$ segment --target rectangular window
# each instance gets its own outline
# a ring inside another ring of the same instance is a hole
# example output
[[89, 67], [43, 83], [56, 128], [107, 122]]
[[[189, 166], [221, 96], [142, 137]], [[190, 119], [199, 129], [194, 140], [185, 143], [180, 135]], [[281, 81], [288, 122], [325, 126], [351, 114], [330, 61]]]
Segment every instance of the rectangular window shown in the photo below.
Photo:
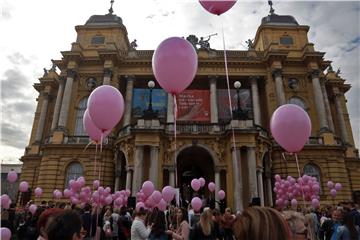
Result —
[[100, 36], [96, 36], [91, 39], [91, 44], [104, 44], [105, 38], [106, 37]]
[[289, 36], [284, 36], [280, 38], [280, 44], [285, 45], [293, 45], [293, 38]]

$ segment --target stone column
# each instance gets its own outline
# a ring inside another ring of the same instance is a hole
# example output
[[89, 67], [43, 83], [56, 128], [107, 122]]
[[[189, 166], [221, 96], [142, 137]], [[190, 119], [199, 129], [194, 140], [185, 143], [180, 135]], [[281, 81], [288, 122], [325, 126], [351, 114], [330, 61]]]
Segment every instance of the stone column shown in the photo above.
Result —
[[242, 211], [243, 209], [243, 203], [242, 199], [243, 191], [243, 184], [241, 174], [241, 167], [240, 150], [232, 148], [232, 155], [233, 175], [233, 185], [234, 191], [233, 193], [234, 197], [233, 202], [234, 200], [234, 206], [235, 212], [238, 211]]
[[154, 183], [155, 188], [158, 189], [158, 178], [159, 174], [158, 169], [159, 165], [159, 147], [155, 146], [151, 146], [150, 153], [150, 167], [149, 176], [150, 180]]
[[329, 101], [325, 85], [324, 81], [321, 82], [321, 87], [323, 95], [325, 106], [326, 113], [327, 117], [327, 119], [329, 126], [330, 129], [334, 134], [335, 130], [334, 125], [331, 112]]
[[53, 117], [51, 127], [51, 131], [55, 130], [57, 126], [59, 117], [60, 110], [63, 94], [65, 82], [65, 79], [62, 77], [60, 77], [59, 80], [59, 85], [56, 100], [55, 104]]
[[114, 192], [119, 190], [119, 187], [120, 179], [117, 175], [115, 178], [115, 183]]
[[132, 186], [132, 190], [133, 192], [137, 192], [140, 190], [143, 178], [143, 163], [144, 147], [142, 146], [136, 146], [134, 162], [134, 174]]
[[261, 112], [259, 95], [258, 84], [258, 80], [259, 78], [255, 76], [251, 76], [250, 78], [251, 82], [251, 89], [253, 106], [254, 122], [254, 124], [261, 126]]
[[318, 70], [314, 70], [311, 74], [312, 81], [314, 94], [316, 109], [320, 126], [320, 131], [326, 131], [329, 129], [326, 117], [325, 111], [325, 107], [324, 100], [320, 84], [319, 77], [320, 71]]
[[337, 117], [340, 129], [341, 139], [342, 140], [344, 144], [348, 143], [348, 135], [346, 127], [345, 122], [343, 111], [340, 98], [342, 95], [338, 87], [333, 87], [334, 96], [335, 106], [337, 114]]
[[42, 94], [42, 105], [39, 120], [36, 132], [35, 141], [35, 142], [40, 143], [42, 138], [43, 133], [45, 125], [45, 120], [47, 113], [48, 104], [49, 98], [49, 94], [45, 92], [43, 93]]
[[210, 80], [210, 95], [211, 113], [211, 123], [218, 123], [218, 114], [217, 97], [217, 88], [216, 84], [217, 80], [217, 76], [209, 76]]
[[261, 203], [261, 206], [264, 206], [264, 194], [263, 183], [263, 179], [262, 175], [263, 171], [261, 167], [260, 169], [258, 169], [257, 173], [257, 177], [258, 187], [259, 195]]
[[220, 173], [220, 169], [215, 169], [215, 186], [216, 184], [215, 194], [216, 208], [220, 209], [218, 208], [220, 207], [219, 204], [219, 200], [218, 193], [220, 189], [221, 183]]
[[123, 126], [125, 126], [130, 125], [131, 119], [132, 97], [133, 99], [133, 88], [135, 77], [133, 76], [125, 76], [125, 77], [127, 81], [126, 91], [125, 102], [125, 110]]
[[112, 70], [108, 68], [107, 68], [104, 69], [103, 85], [111, 85], [110, 82], [111, 84]]
[[172, 94], [168, 93], [167, 100], [167, 123], [174, 123], [174, 109], [173, 109], [174, 107], [173, 98]]
[[67, 124], [69, 108], [71, 100], [72, 91], [74, 78], [75, 78], [76, 73], [74, 70], [70, 69], [69, 69], [67, 73], [67, 76], [65, 88], [63, 97], [62, 102], [60, 113], [59, 122], [59, 128], [63, 129], [63, 130], [67, 128]]
[[266, 177], [267, 185], [267, 192], [269, 203], [268, 201], [269, 206], [271, 206], [272, 208], [273, 204], [272, 192], [271, 177]]
[[273, 72], [273, 76], [275, 80], [276, 94], [277, 102], [278, 106], [280, 106], [286, 103], [286, 101], [284, 89], [283, 85], [282, 70], [280, 69], [275, 69]]
[[169, 185], [173, 187], [175, 187], [175, 169], [173, 168], [169, 168]]
[[136, 192], [134, 190], [134, 194], [131, 187], [132, 181], [132, 171], [129, 167], [127, 170], [126, 179], [126, 189], [129, 189], [132, 193], [132, 195], [135, 195]]
[[256, 170], [256, 158], [255, 147], [247, 147], [247, 158], [248, 164], [249, 180], [250, 200], [255, 197], [258, 197], [257, 181]]

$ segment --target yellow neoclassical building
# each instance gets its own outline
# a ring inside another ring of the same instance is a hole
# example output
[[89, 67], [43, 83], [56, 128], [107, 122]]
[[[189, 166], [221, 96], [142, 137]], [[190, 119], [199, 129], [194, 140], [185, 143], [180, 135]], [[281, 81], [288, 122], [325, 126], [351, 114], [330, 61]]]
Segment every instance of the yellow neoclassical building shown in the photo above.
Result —
[[[270, 117], [275, 109], [282, 104], [291, 103], [299, 105], [309, 114], [312, 124], [311, 138], [299, 155], [300, 169], [302, 173], [317, 177], [321, 186], [321, 203], [332, 203], [325, 183], [329, 180], [342, 183], [343, 187], [335, 201], [350, 200], [352, 191], [360, 190], [360, 164], [358, 151], [355, 147], [344, 94], [352, 87], [334, 71], [330, 64], [308, 39], [309, 26], [300, 25], [292, 16], [278, 15], [272, 12], [262, 19], [254, 40], [248, 42], [249, 49], [245, 51], [226, 51], [234, 119], [230, 117], [223, 51], [212, 49], [206, 40], [201, 42], [194, 34], [187, 37], [197, 50], [199, 63], [196, 77], [187, 90], [177, 96], [178, 112], [176, 127], [176, 143], [174, 136], [174, 118], [172, 98], [159, 87], [152, 72], [152, 60], [153, 50], [137, 50], [136, 41], [130, 42], [121, 18], [110, 12], [106, 15], [92, 15], [86, 23], [75, 27], [77, 37], [70, 50], [62, 52], [62, 59], [53, 61], [54, 67], [44, 73], [34, 87], [39, 93], [30, 141], [21, 160], [23, 164], [21, 179], [28, 181], [32, 189], [38, 186], [44, 189], [43, 199], [50, 200], [54, 189], [64, 189], [70, 179], [83, 175], [88, 185], [100, 176], [101, 183], [114, 189], [132, 189], [133, 196], [140, 188], [143, 181], [150, 179], [159, 189], [166, 185], [179, 187], [183, 201], [191, 198], [189, 183], [195, 177], [204, 177], [207, 181], [215, 181], [217, 188], [226, 190], [226, 204], [237, 210], [243, 209], [254, 198], [259, 198], [262, 205], [274, 205], [273, 183], [275, 174], [298, 176], [294, 156], [282, 157], [283, 150], [274, 142], [269, 130]], [[104, 84], [112, 85], [121, 91], [125, 100], [125, 112], [121, 121], [106, 140], [100, 153], [93, 144], [84, 150], [89, 141], [82, 125], [82, 117], [86, 107], [87, 99], [93, 89]], [[22, 197], [23, 201], [35, 197], [32, 191]], [[232, 128], [235, 136], [235, 148], [233, 147]], [[60, 68], [59, 74], [54, 70]]]

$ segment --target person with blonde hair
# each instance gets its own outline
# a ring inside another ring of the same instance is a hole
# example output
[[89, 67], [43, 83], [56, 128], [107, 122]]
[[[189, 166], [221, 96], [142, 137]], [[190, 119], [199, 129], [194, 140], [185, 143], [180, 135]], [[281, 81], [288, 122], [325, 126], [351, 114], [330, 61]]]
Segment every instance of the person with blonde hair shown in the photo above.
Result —
[[235, 221], [233, 225], [233, 229], [235, 237], [239, 240], [247, 239], [266, 240], [282, 240], [291, 239], [290, 231], [286, 221], [278, 211], [274, 209], [266, 207], [250, 207], [245, 209], [242, 214], [238, 214]]
[[190, 240], [196, 240], [200, 239], [205, 240], [214, 240], [216, 239], [216, 235], [213, 222], [212, 219], [212, 213], [210, 209], [206, 207], [200, 217], [200, 221], [196, 224], [190, 235]]

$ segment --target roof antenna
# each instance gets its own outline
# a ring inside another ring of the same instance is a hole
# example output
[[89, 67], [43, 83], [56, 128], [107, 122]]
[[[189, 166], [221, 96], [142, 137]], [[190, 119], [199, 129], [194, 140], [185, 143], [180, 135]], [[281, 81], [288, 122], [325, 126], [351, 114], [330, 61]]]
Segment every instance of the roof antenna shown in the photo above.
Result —
[[111, 6], [109, 10], [109, 14], [112, 15], [113, 13], [113, 6], [114, 0], [112, 0], [110, 1], [111, 5]]
[[270, 7], [270, 12], [269, 10], [270, 15], [273, 15], [275, 11], [272, 6], [273, 6], [273, 2], [270, 0], [268, 2], [268, 3]]

